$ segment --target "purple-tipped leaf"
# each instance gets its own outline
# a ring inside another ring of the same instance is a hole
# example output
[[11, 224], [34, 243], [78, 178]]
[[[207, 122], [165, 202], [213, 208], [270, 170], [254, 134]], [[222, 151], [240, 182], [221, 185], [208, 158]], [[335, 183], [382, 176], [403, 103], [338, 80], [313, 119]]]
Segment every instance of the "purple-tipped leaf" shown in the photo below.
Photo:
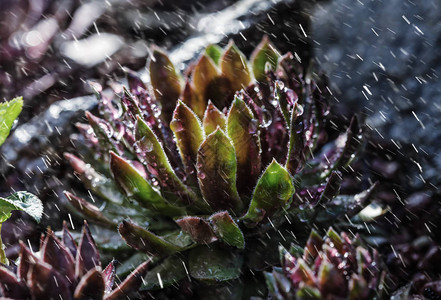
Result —
[[180, 96], [182, 88], [181, 85], [181, 80], [172, 63], [166, 53], [155, 46], [152, 50], [152, 55], [148, 65], [151, 82], [156, 99], [161, 103], [162, 109], [162, 117], [166, 124], [170, 122], [175, 105]]
[[76, 258], [77, 250], [77, 245], [75, 241], [71, 235], [68, 229], [66, 221], [63, 221], [62, 240], [63, 243], [70, 252], [74, 258]]
[[131, 272], [129, 276], [120, 284], [115, 288], [116, 289], [104, 298], [107, 300], [122, 300], [127, 299], [136, 293], [143, 282], [143, 278], [146, 274], [148, 270], [150, 261], [144, 262]]
[[303, 163], [305, 159], [304, 149], [305, 147], [305, 140], [303, 118], [303, 108], [299, 104], [295, 104], [292, 109], [290, 123], [290, 133], [286, 166], [286, 167], [291, 174], [294, 175], [303, 168]]
[[70, 284], [64, 275], [63, 275], [58, 272], [48, 264], [44, 263], [37, 262], [36, 264], [32, 265], [28, 273], [27, 280], [29, 288], [32, 294], [34, 299], [72, 299], [72, 296], [70, 288]]
[[104, 280], [105, 286], [104, 293], [109, 295], [112, 291], [113, 287], [115, 283], [116, 267], [117, 262], [114, 258], [112, 260], [102, 272], [102, 275]]
[[175, 221], [181, 228], [185, 233], [189, 234], [193, 241], [197, 243], [204, 244], [208, 244], [213, 242], [217, 240], [217, 238], [213, 230], [208, 222], [199, 217], [187, 216], [189, 217], [184, 217], [179, 219]]
[[249, 85], [251, 81], [251, 77], [246, 58], [244, 54], [238, 49], [232, 40], [230, 40], [223, 55], [222, 56], [220, 62], [221, 71], [224, 76], [229, 79], [231, 86], [232, 90], [237, 91], [244, 89]]
[[83, 227], [81, 236], [76, 257], [76, 272], [77, 276], [82, 276], [90, 270], [101, 266], [100, 257], [99, 253], [94, 240], [90, 232], [87, 222], [85, 220]]
[[74, 299], [102, 300], [104, 296], [105, 288], [105, 282], [102, 274], [100, 268], [95, 268], [88, 271], [81, 279], [76, 288], [74, 292]]
[[75, 278], [75, 260], [70, 252], [58, 239], [51, 230], [49, 230], [41, 248], [41, 256], [44, 262], [45, 262], [52, 266], [58, 272], [65, 275], [70, 282], [74, 282]]
[[0, 265], [0, 291], [2, 296], [17, 299], [30, 299], [31, 297], [30, 292], [27, 286], [25, 285], [23, 280], [19, 281], [12, 272], [8, 270], [4, 267]]

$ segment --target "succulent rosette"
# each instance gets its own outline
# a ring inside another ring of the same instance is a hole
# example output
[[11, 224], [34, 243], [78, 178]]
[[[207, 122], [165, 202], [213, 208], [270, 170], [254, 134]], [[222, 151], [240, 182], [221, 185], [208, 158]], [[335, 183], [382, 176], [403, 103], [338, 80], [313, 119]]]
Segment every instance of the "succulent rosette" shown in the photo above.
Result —
[[114, 86], [115, 94], [97, 88], [100, 117], [87, 113], [88, 124], [77, 124], [82, 136], [76, 144], [81, 155], [65, 154], [76, 174], [93, 193], [101, 199], [90, 201], [68, 192], [67, 197], [84, 216], [108, 228], [118, 228], [120, 235], [130, 247], [157, 259], [157, 267], [146, 278], [143, 288], [150, 289], [167, 286], [181, 280], [208, 282], [222, 282], [236, 279], [246, 272], [259, 271], [273, 263], [266, 253], [270, 244], [288, 244], [313, 223], [325, 223], [346, 214], [350, 217], [358, 212], [368, 200], [369, 192], [359, 196], [335, 198], [339, 191], [342, 169], [348, 165], [361, 145], [361, 130], [355, 117], [347, 129], [337, 140], [326, 144], [325, 120], [329, 112], [328, 91], [324, 81], [303, 69], [292, 54], [281, 55], [265, 37], [248, 60], [231, 40], [224, 50], [215, 45], [209, 46], [196, 62], [190, 65], [183, 75], [178, 72], [164, 51], [154, 47], [148, 67], [151, 82], [146, 84], [132, 72], [128, 72], [128, 87]]
[[18, 263], [7, 266], [0, 266], [0, 290], [1, 296], [11, 299], [92, 299], [127, 299], [127, 297], [135, 296], [144, 276], [147, 271], [148, 262], [141, 263], [123, 282], [118, 284], [115, 278], [116, 270], [116, 260], [112, 262], [102, 270], [100, 256], [93, 238], [85, 222], [78, 246], [72, 237], [65, 223], [60, 239], [56, 237], [54, 232], [49, 229], [46, 236], [41, 238], [40, 252], [34, 253], [22, 242]]
[[386, 273], [377, 251], [367, 248], [357, 235], [352, 240], [347, 233], [343, 232], [339, 235], [334, 229], [330, 228], [323, 239], [315, 230], [311, 232], [304, 249], [293, 245], [290, 250], [282, 249], [282, 268], [276, 269], [271, 273], [265, 273], [270, 293], [274, 299], [355, 299], [359, 300], [366, 299], [385, 299], [386, 293]]

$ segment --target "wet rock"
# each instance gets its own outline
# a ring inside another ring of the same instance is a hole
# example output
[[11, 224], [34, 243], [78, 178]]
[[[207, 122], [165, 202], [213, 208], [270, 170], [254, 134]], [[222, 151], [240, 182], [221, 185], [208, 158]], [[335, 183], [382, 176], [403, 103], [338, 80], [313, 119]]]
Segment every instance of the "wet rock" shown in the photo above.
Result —
[[357, 109], [367, 115], [367, 121], [372, 129], [372, 136], [379, 140], [396, 142], [409, 145], [408, 154], [397, 146], [396, 152], [402, 152], [405, 156], [418, 154], [419, 173], [410, 175], [413, 179], [411, 183], [415, 188], [431, 183], [435, 184], [441, 182], [441, 157], [437, 154], [441, 146], [441, 122], [438, 116], [441, 109], [441, 86], [439, 77], [441, 72], [441, 52], [436, 50], [441, 46], [441, 6], [437, 0], [419, 1], [420, 2], [396, 0], [385, 1], [375, 0], [365, 1], [335, 0], [325, 4], [318, 5], [314, 14], [312, 27], [315, 50], [315, 61], [329, 74], [330, 84], [334, 91], [335, 100], [350, 110]]

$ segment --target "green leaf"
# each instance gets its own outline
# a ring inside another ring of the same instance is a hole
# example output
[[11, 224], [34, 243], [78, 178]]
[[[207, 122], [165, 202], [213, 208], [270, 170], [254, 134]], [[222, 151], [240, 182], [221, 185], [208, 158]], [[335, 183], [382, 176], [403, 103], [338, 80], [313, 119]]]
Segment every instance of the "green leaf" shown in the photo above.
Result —
[[159, 178], [159, 182], [163, 189], [163, 193], [166, 194], [168, 199], [178, 198], [178, 205], [188, 204], [196, 200], [196, 196], [193, 191], [186, 187], [182, 181], [176, 175], [169, 161], [161, 144], [151, 128], [139, 116], [135, 125], [136, 131], [136, 145], [141, 151], [150, 172], [154, 172], [155, 177]]
[[181, 101], [178, 101], [170, 126], [171, 129], [174, 133], [182, 161], [186, 167], [192, 169], [196, 162], [197, 154], [199, 148], [204, 139], [204, 133], [199, 119], [190, 108]]
[[237, 159], [238, 172], [237, 181], [240, 194], [241, 193], [249, 194], [254, 186], [261, 171], [261, 155], [260, 157], [261, 148], [258, 129], [258, 123], [251, 110], [241, 98], [236, 95], [228, 114], [227, 123], [227, 132], [233, 143]]
[[16, 210], [24, 211], [38, 222], [40, 222], [42, 216], [43, 210], [43, 205], [41, 201], [34, 195], [30, 193], [21, 191], [13, 194], [5, 198], [0, 197], [0, 224], [6, 221], [11, 215], [11, 211]]
[[185, 262], [177, 257], [173, 256], [169, 257], [162, 262], [151, 270], [149, 270], [143, 281], [143, 285], [141, 286], [141, 290], [152, 290], [165, 288], [169, 286], [178, 282], [186, 277], [186, 266], [183, 266]]
[[142, 206], [149, 209], [160, 212], [162, 214], [169, 216], [183, 215], [184, 210], [178, 207], [175, 207], [167, 203], [167, 202], [150, 184], [129, 162], [112, 152], [111, 153], [110, 167], [116, 182], [128, 197], [132, 197]]
[[242, 218], [246, 226], [253, 227], [256, 225], [266, 217], [270, 217], [275, 213], [288, 205], [291, 198], [295, 191], [291, 176], [287, 170], [276, 161], [274, 160], [267, 168], [258, 182], [254, 190], [252, 199], [248, 211], [244, 217]]
[[161, 103], [162, 109], [162, 116], [167, 125], [170, 121], [172, 116], [173, 110], [176, 105], [176, 103], [180, 96], [182, 90], [180, 77], [176, 71], [174, 66], [165, 52], [155, 46], [152, 50], [152, 55], [148, 65], [151, 82], [156, 99]]
[[232, 210], [236, 212], [240, 211], [242, 207], [242, 203], [236, 188], [236, 175], [237, 169], [235, 151], [230, 141], [221, 129], [217, 127], [217, 130], [208, 136], [199, 149], [197, 157], [197, 173], [200, 189], [205, 200], [213, 210]]
[[203, 125], [205, 133], [207, 136], [216, 130], [218, 126], [223, 130], [227, 129], [226, 128], [226, 118], [224, 114], [210, 101], [209, 101], [204, 114], [203, 121]]
[[156, 235], [148, 230], [141, 227], [131, 222], [124, 221], [119, 225], [118, 229], [121, 236], [126, 242], [129, 246], [150, 255], [157, 256], [168, 255], [184, 250], [184, 248], [178, 246], [171, 243]]
[[276, 49], [269, 40], [267, 36], [264, 36], [262, 40], [253, 52], [251, 56], [251, 60], [254, 76], [257, 81], [262, 82], [266, 77], [265, 70], [265, 66], [268, 62], [273, 70], [276, 70], [277, 65], [277, 61], [280, 56]]
[[221, 70], [223, 75], [230, 81], [231, 87], [234, 91], [239, 91], [247, 87], [251, 81], [250, 73], [245, 55], [236, 47], [233, 40], [230, 40], [222, 57], [220, 63]]
[[216, 65], [219, 65], [219, 61], [222, 55], [223, 51], [223, 49], [217, 45], [215, 44], [209, 44], [205, 49], [205, 55], [206, 55], [211, 58]]
[[23, 104], [23, 97], [18, 97], [8, 102], [0, 103], [0, 146], [2, 145], [8, 136], [11, 129], [15, 120], [21, 112]]
[[231, 217], [227, 211], [223, 211], [217, 213], [210, 216], [210, 220], [213, 226], [214, 231], [221, 241], [231, 246], [236, 247], [240, 249], [245, 249], [245, 243], [244, 236], [242, 232], [236, 223]]
[[238, 278], [241, 274], [241, 269], [243, 262], [243, 257], [236, 254], [231, 251], [226, 250], [213, 246], [210, 247], [202, 246], [191, 250], [189, 257], [189, 271], [191, 276], [199, 280], [217, 282], [230, 280]]

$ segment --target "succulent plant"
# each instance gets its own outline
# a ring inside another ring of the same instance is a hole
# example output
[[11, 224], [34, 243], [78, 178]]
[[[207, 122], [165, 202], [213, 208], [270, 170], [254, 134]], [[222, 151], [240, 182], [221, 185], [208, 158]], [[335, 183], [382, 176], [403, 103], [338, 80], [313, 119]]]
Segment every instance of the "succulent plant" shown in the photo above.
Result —
[[347, 130], [336, 141], [326, 144], [325, 120], [329, 110], [326, 84], [311, 73], [304, 71], [291, 53], [282, 56], [265, 37], [253, 52], [250, 63], [231, 40], [224, 50], [214, 45], [208, 47], [198, 60], [187, 69], [183, 79], [164, 52], [154, 46], [149, 64], [150, 86], [146, 84], [132, 72], [128, 72], [128, 88], [115, 86], [116, 97], [96, 86], [101, 118], [87, 112], [88, 124], [77, 125], [84, 138], [76, 144], [83, 158], [70, 154], [64, 155], [84, 184], [104, 201], [94, 204], [67, 191], [67, 198], [82, 214], [108, 228], [118, 228], [121, 236], [130, 247], [157, 258], [157, 267], [145, 279], [144, 289], [167, 286], [186, 277], [206, 282], [221, 282], [236, 279], [248, 269], [259, 271], [271, 264], [269, 243], [277, 249], [278, 243], [289, 243], [313, 224], [323, 224], [346, 214], [350, 217], [358, 212], [368, 198], [369, 192], [359, 196], [334, 198], [338, 194], [342, 169], [348, 165], [361, 145], [361, 130], [355, 117]]
[[100, 256], [93, 238], [85, 221], [78, 247], [69, 232], [65, 222], [61, 240], [56, 237], [54, 232], [48, 229], [46, 237], [42, 238], [39, 253], [35, 253], [21, 242], [20, 258], [17, 265], [5, 266], [0, 266], [0, 291], [2, 296], [14, 299], [124, 299], [135, 294], [147, 270], [148, 262], [141, 263], [122, 283], [117, 284], [115, 278], [116, 261], [114, 259], [105, 269], [101, 268]]
[[276, 299], [383, 299], [385, 295], [385, 285], [386, 273], [383, 269], [379, 255], [376, 250], [369, 250], [362, 242], [358, 235], [351, 240], [346, 232], [339, 234], [331, 227], [323, 239], [316, 231], [312, 231], [307, 241], [304, 249], [293, 244], [289, 251], [281, 248], [282, 268], [275, 269], [272, 273], [265, 273], [271, 296]]

